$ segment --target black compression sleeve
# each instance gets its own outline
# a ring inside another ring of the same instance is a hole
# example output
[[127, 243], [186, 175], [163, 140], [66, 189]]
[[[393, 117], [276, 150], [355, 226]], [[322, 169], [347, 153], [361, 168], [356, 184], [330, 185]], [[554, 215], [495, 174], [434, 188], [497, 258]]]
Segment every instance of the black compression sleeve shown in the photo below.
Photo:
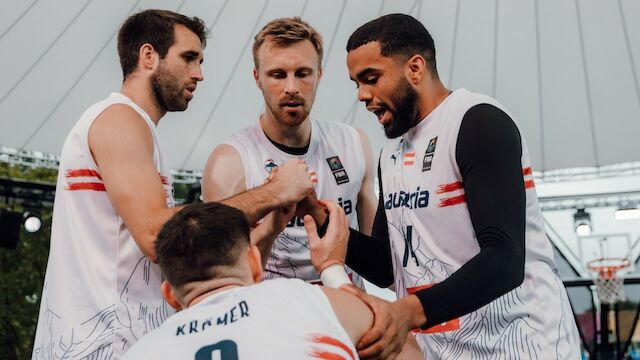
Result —
[[510, 117], [498, 108], [488, 104], [480, 104], [469, 109], [463, 118], [456, 145], [456, 160], [461, 172], [468, 209], [480, 249], [479, 253], [443, 282], [417, 293], [428, 319], [425, 328], [453, 319], [478, 309], [521, 284], [524, 277], [525, 243], [525, 214], [526, 200], [521, 161], [522, 148], [519, 131]]
[[[350, 228], [350, 235], [348, 245], [346, 261], [347, 265], [354, 270], [360, 275], [372, 283], [380, 287], [387, 287], [394, 283], [394, 279], [389, 239], [388, 238], [388, 226], [384, 206], [383, 197], [380, 195], [378, 205], [373, 225], [371, 237]], [[382, 189], [380, 165], [378, 167], [378, 174], [380, 194], [383, 194]]]

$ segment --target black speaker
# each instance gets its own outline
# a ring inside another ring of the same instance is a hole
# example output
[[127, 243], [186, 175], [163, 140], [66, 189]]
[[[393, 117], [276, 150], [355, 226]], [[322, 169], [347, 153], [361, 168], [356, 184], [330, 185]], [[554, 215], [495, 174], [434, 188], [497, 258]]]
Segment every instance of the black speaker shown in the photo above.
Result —
[[16, 212], [4, 209], [0, 209], [0, 247], [15, 249], [19, 240], [20, 228], [22, 224], [23, 218], [23, 214], [20, 212]]

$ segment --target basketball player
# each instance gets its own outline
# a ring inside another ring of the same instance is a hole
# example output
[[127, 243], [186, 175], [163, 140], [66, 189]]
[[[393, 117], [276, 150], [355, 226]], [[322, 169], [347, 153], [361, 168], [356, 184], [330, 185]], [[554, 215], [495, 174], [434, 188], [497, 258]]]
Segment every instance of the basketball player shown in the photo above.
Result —
[[[204, 201], [217, 201], [260, 185], [272, 170], [289, 159], [303, 159], [309, 165], [317, 197], [336, 201], [345, 211], [352, 227], [369, 234], [375, 211], [375, 196], [373, 192], [373, 161], [368, 139], [362, 131], [341, 123], [320, 121], [310, 118], [310, 113], [322, 73], [321, 63], [323, 50], [321, 36], [310, 26], [299, 18], [283, 18], [272, 21], [265, 25], [255, 37], [253, 46], [254, 78], [265, 99], [265, 110], [253, 123], [213, 150], [204, 171], [202, 184]], [[306, 235], [301, 217], [293, 218], [272, 245], [261, 246], [262, 255], [266, 259], [265, 278], [292, 277], [308, 280], [318, 280], [318, 275], [311, 263]], [[353, 273], [353, 282], [362, 286], [358, 276]]]
[[[156, 264], [153, 243], [162, 224], [180, 208], [174, 206], [169, 170], [159, 146], [155, 126], [167, 111], [185, 111], [199, 82], [203, 80], [200, 64], [207, 34], [203, 21], [169, 11], [147, 10], [128, 17], [118, 33], [118, 48], [124, 79], [121, 90], [89, 108], [73, 128], [62, 149], [53, 216], [50, 252], [33, 352], [33, 359], [118, 359], [138, 338], [160, 325], [172, 312], [160, 295], [161, 274]], [[262, 217], [269, 210], [295, 203], [313, 191], [306, 164], [299, 160], [283, 165], [271, 181], [262, 188], [226, 201], [246, 211], [248, 217], [254, 220]]]
[[[417, 339], [426, 358], [433, 359], [579, 359], [579, 343], [577, 331], [564, 286], [558, 276], [531, 174], [531, 166], [526, 144], [511, 116], [495, 99], [461, 89], [450, 92], [438, 78], [433, 38], [421, 23], [409, 15], [391, 14], [368, 22], [352, 34], [347, 45], [349, 74], [358, 87], [358, 97], [377, 118], [389, 140], [382, 150], [379, 162], [380, 197], [371, 239], [353, 231], [349, 239], [347, 264], [379, 286], [388, 286], [394, 282], [399, 301], [386, 303], [365, 294], [356, 294], [375, 310], [375, 325], [359, 342], [360, 356], [385, 355], [399, 350], [407, 330], [418, 329]], [[330, 251], [337, 244], [322, 243], [324, 259], [343, 256]]]
[[[164, 324], [137, 343], [126, 355], [125, 359], [220, 359], [224, 360], [245, 359], [357, 359], [354, 344], [373, 322], [373, 314], [364, 303], [346, 292], [309, 284], [297, 279], [277, 279], [260, 283], [262, 268], [259, 250], [249, 241], [249, 224], [241, 211], [218, 203], [191, 204], [168, 221], [159, 234], [156, 245], [159, 264], [166, 278], [161, 290], [169, 303], [177, 309], [184, 309], [171, 317]], [[331, 221], [325, 237], [348, 237], [348, 222], [342, 210], [334, 203], [328, 203]], [[417, 344], [409, 343], [403, 358], [421, 357]], [[310, 241], [322, 241], [310, 225]], [[280, 225], [285, 226], [287, 218]]]

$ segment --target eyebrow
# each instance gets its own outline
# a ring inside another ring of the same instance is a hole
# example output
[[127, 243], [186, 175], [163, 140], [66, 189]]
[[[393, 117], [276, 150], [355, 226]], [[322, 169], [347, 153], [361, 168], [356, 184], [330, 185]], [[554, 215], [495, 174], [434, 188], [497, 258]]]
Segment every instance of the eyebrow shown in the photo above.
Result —
[[[358, 73], [356, 76], [357, 79], [360, 80], [370, 74], [370, 73], [378, 71], [377, 69], [369, 67], [367, 67]], [[351, 78], [352, 81], [357, 81], [353, 78]]]

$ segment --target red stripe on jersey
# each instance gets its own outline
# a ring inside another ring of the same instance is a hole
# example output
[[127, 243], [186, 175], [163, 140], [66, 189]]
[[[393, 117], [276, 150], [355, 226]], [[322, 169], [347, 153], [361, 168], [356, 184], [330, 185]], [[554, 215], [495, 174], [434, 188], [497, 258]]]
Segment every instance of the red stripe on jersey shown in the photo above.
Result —
[[404, 161], [404, 165], [413, 165], [414, 163], [412, 160], [410, 161]]
[[535, 187], [535, 185], [534, 180], [527, 180], [523, 183], [525, 184], [525, 189], [527, 189]]
[[410, 153], [405, 153], [404, 156], [405, 158], [410, 157], [415, 157], [415, 152], [408, 152]]
[[532, 173], [532, 168], [530, 167], [526, 167], [528, 168], [524, 168], [522, 169], [522, 173], [525, 177], [527, 175], [531, 175]]
[[439, 207], [444, 207], [456, 205], [461, 204], [466, 202], [466, 199], [464, 194], [463, 194], [451, 197], [442, 199], [440, 201]]
[[438, 187], [437, 194], [441, 194], [454, 191], [463, 189], [463, 185], [462, 182], [457, 181], [459, 182], [455, 182], [447, 184], [439, 185]]
[[340, 341], [336, 339], [329, 336], [323, 335], [311, 335], [310, 339], [312, 342], [329, 345], [339, 347], [350, 355], [351, 359], [355, 359], [354, 355], [351, 349], [346, 345]]
[[103, 183], [91, 182], [79, 182], [77, 183], [71, 183], [67, 185], [66, 190], [72, 191], [83, 190], [102, 191], [106, 191], [105, 187]]
[[165, 176], [160, 175], [160, 178], [163, 185], [169, 185], [169, 181], [167, 177]]
[[101, 180], [103, 180], [102, 179], [100, 175], [97, 171], [90, 169], [71, 169], [66, 171], [65, 177], [67, 178], [82, 177], [96, 177]]
[[315, 350], [309, 354], [311, 356], [317, 359], [330, 360], [346, 360], [346, 358], [338, 354], [337, 354], [327, 351], [317, 349], [313, 349]]

